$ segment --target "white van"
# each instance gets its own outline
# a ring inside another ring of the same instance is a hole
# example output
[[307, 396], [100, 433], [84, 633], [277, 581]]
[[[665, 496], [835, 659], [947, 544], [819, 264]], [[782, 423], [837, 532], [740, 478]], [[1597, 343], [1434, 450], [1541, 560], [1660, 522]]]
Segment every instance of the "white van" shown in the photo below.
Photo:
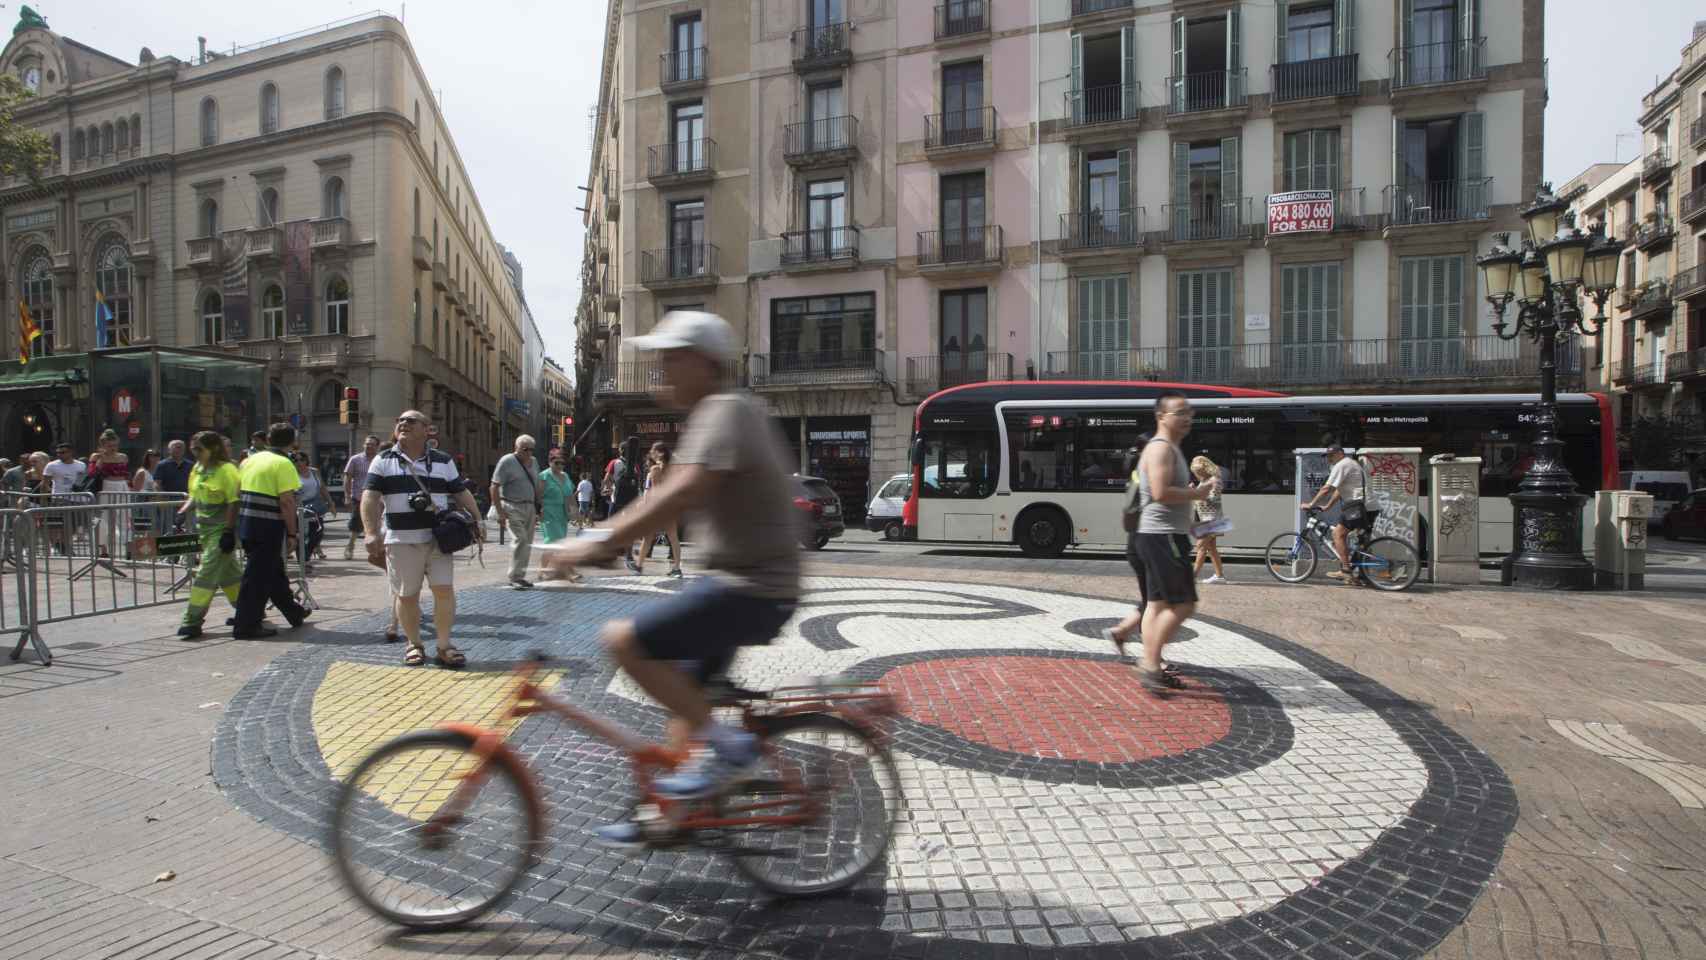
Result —
[[898, 541], [902, 533], [904, 506], [911, 494], [912, 478], [910, 474], [897, 474], [885, 481], [871, 501], [867, 509], [866, 524], [868, 530], [883, 533], [886, 539]]
[[1673, 506], [1687, 497], [1690, 491], [1690, 477], [1686, 471], [1674, 470], [1636, 470], [1620, 472], [1619, 488], [1648, 493], [1653, 496], [1653, 507], [1650, 525], [1656, 527]]

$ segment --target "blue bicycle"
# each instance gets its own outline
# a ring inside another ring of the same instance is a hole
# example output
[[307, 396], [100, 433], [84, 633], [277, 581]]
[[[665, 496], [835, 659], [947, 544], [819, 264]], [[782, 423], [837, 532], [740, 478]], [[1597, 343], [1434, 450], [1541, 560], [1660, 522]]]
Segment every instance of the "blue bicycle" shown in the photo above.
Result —
[[[1364, 530], [1353, 530], [1347, 541], [1350, 557], [1351, 582], [1389, 591], [1404, 591], [1415, 582], [1420, 572], [1420, 563], [1416, 550], [1409, 544], [1396, 538], [1382, 537], [1363, 544]], [[1342, 568], [1346, 566], [1332, 543], [1329, 526], [1320, 518], [1320, 509], [1312, 509], [1306, 516], [1302, 533], [1287, 532], [1277, 535], [1268, 545], [1265, 555], [1267, 569], [1276, 579], [1286, 583], [1301, 583], [1314, 574], [1319, 554], [1326, 553]], [[1371, 511], [1367, 522], [1372, 523], [1374, 515]]]

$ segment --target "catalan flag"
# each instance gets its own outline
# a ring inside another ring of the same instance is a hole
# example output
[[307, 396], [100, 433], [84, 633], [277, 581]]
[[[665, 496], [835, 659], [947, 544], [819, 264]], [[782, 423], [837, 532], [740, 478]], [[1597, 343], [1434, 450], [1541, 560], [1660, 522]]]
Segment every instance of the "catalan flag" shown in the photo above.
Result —
[[41, 336], [41, 330], [32, 317], [25, 302], [20, 298], [19, 305], [19, 358], [21, 364], [27, 365], [32, 349], [32, 342]]

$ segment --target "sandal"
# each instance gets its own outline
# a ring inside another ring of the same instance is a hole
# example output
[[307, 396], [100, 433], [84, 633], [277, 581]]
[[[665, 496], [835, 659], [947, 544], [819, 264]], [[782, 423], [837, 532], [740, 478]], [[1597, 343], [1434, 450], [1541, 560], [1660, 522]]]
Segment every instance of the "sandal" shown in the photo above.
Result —
[[585, 577], [577, 573], [573, 574], [569, 574], [563, 578], [567, 583], [574, 584], [581, 584], [585, 582]]
[[1164, 669], [1151, 671], [1139, 667], [1137, 671], [1140, 682], [1146, 691], [1159, 696], [1164, 696], [1174, 690], [1182, 689], [1184, 685], [1177, 675], [1170, 673]]
[[465, 667], [466, 663], [465, 655], [458, 649], [453, 646], [439, 646], [436, 651], [434, 659], [439, 666], [451, 669], [459, 669]]
[[1114, 646], [1117, 657], [1122, 660], [1127, 660], [1126, 645], [1130, 640], [1118, 638], [1115, 634], [1113, 628], [1105, 628], [1100, 631], [1101, 637], [1109, 642]]
[[384, 632], [384, 643], [393, 643], [398, 642], [401, 638], [395, 626], [387, 628]]
[[424, 664], [426, 658], [424, 648], [417, 646], [409, 646], [406, 651], [403, 658], [403, 664], [406, 666], [419, 666]]

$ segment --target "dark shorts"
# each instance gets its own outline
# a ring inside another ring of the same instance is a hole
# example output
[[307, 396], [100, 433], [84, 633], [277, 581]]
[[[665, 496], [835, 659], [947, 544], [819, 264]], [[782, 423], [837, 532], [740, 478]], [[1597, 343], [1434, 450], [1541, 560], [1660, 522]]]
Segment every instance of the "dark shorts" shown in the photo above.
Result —
[[634, 619], [638, 647], [651, 659], [694, 664], [693, 673], [701, 684], [726, 671], [741, 646], [769, 644], [796, 610], [794, 602], [756, 596], [738, 591], [714, 577], [701, 577], [687, 581], [682, 589], [643, 608]]
[[1192, 566], [1192, 548], [1188, 537], [1182, 534], [1133, 533], [1128, 541], [1128, 559], [1136, 572], [1141, 600], [1145, 603], [1152, 601], [1171, 604], [1196, 602], [1198, 598]]
[[351, 513], [349, 521], [349, 527], [352, 537], [361, 537], [364, 533], [364, 528], [358, 506], [356, 510]]

